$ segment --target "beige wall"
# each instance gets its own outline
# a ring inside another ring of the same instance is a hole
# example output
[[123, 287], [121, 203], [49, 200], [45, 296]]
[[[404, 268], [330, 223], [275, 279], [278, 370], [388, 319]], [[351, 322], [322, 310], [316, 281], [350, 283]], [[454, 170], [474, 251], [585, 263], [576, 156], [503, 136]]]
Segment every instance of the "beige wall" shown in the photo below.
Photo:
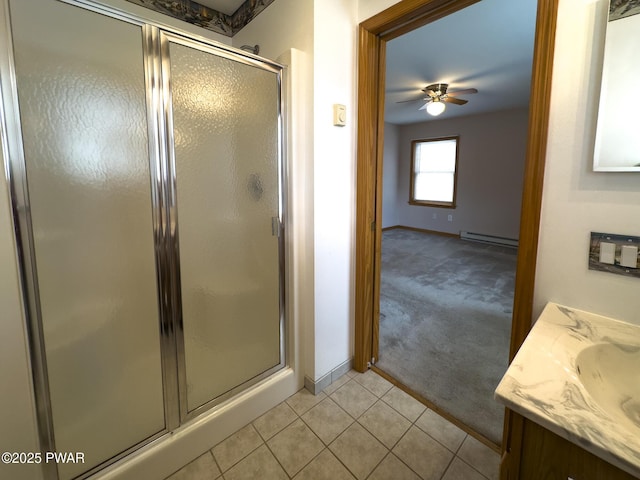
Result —
[[[395, 170], [396, 180], [395, 188], [384, 194], [383, 207], [392, 206], [392, 212], [383, 211], [384, 225], [392, 218], [400, 225], [458, 234], [461, 230], [516, 239], [519, 235], [519, 221], [527, 137], [528, 109], [519, 109], [471, 116], [451, 118], [398, 126], [398, 147], [395, 160], [393, 154], [385, 158], [385, 176], [391, 170]], [[409, 193], [411, 154], [411, 141], [421, 139], [432, 138], [459, 135], [459, 151], [456, 208], [452, 209], [408, 205]], [[452, 215], [452, 221], [448, 221], [448, 215]]]

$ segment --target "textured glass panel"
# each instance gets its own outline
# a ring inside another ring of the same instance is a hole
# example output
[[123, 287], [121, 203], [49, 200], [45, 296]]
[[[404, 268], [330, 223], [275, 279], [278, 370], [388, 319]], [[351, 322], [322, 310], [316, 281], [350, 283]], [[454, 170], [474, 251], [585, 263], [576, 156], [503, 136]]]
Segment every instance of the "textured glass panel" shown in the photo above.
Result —
[[278, 239], [272, 235], [271, 218], [278, 215], [278, 173], [277, 166], [278, 112], [277, 79], [274, 73], [180, 45], [170, 44], [175, 140], [183, 321], [184, 325], [188, 410], [194, 409], [280, 363]]
[[56, 447], [59, 452], [85, 452], [85, 464], [59, 463], [61, 479], [74, 477], [163, 429], [164, 417], [148, 153], [141, 29], [135, 26], [53, 0], [14, 0], [10, 3], [14, 33], [17, 79], [35, 243], [35, 251], [53, 416]]

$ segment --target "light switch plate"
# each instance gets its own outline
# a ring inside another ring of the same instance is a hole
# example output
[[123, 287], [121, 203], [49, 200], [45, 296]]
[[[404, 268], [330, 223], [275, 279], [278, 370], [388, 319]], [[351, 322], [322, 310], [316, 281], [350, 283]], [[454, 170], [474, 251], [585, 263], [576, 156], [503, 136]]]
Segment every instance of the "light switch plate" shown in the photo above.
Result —
[[599, 261], [601, 263], [614, 265], [615, 263], [616, 243], [606, 242], [602, 241], [604, 242], [600, 242], [600, 246]]
[[588, 264], [590, 270], [596, 270], [611, 273], [640, 278], [640, 268], [638, 268], [638, 258], [640, 247], [640, 237], [624, 235], [595, 232], [591, 232], [591, 240]]
[[346, 126], [346, 106], [339, 104], [333, 104], [333, 122], [334, 126]]
[[638, 247], [633, 245], [622, 245], [621, 248], [620, 265], [624, 267], [634, 268], [638, 268]]

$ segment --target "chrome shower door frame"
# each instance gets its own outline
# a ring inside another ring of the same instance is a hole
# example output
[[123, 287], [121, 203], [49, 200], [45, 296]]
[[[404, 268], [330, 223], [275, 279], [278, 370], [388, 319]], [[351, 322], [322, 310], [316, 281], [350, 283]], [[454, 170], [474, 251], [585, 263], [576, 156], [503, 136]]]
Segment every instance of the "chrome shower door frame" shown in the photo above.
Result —
[[[172, 249], [170, 255], [171, 277], [174, 281], [171, 290], [176, 326], [177, 369], [180, 412], [180, 422], [183, 423], [220, 404], [282, 369], [287, 365], [286, 345], [285, 268], [285, 194], [286, 176], [284, 156], [284, 110], [283, 79], [284, 67], [277, 63], [266, 60], [226, 46], [188, 37], [173, 31], [159, 30], [161, 60], [161, 81], [163, 96], [161, 117], [166, 121], [164, 144], [165, 150], [168, 154], [167, 209], [169, 216], [170, 233]], [[191, 48], [196, 50], [267, 71], [276, 75], [278, 106], [277, 170], [278, 184], [278, 210], [273, 233], [278, 236], [279, 276], [279, 285], [280, 363], [237, 386], [221, 395], [190, 411], [187, 402], [187, 379], [185, 357], [185, 343], [180, 286], [179, 229], [175, 143], [173, 124], [171, 77], [171, 62], [169, 48], [171, 43]]]

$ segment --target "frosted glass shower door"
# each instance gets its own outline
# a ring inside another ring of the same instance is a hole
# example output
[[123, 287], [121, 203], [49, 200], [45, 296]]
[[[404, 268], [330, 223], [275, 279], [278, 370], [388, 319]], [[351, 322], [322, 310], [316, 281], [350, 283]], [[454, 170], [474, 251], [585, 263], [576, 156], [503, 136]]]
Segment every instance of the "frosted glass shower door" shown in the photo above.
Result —
[[59, 452], [84, 452], [84, 463], [58, 463], [59, 479], [69, 479], [89, 470], [164, 430], [165, 424], [153, 228], [142, 33], [142, 27], [53, 0], [11, 0], [10, 7], [24, 155], [23, 166], [28, 183], [32, 232], [32, 246], [38, 285], [33, 295], [38, 301], [44, 343], [55, 448]]
[[280, 244], [278, 236], [280, 211], [280, 183], [279, 154], [280, 116], [279, 71], [200, 49], [190, 43], [170, 41], [169, 46], [175, 152], [174, 165], [176, 177], [181, 294], [185, 363], [183, 370], [187, 408], [189, 412], [282, 365], [280, 262]]

